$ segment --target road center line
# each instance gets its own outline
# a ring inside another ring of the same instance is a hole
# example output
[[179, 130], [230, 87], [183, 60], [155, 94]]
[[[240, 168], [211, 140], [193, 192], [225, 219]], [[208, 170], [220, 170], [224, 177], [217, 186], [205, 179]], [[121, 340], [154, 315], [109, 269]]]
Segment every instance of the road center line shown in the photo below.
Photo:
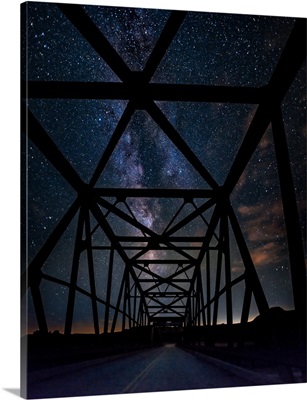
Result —
[[138, 384], [140, 380], [146, 376], [155, 365], [162, 356], [167, 350], [165, 349], [145, 368], [139, 375], [138, 375], [134, 378], [132, 382], [127, 385], [122, 391], [121, 393], [132, 393]]

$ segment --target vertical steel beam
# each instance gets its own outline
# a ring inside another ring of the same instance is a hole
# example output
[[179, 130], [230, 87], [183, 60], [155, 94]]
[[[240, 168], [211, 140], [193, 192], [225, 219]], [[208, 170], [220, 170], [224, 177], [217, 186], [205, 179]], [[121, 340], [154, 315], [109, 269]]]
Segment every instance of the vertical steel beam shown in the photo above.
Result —
[[191, 293], [191, 318], [192, 326], [195, 326], [195, 289], [193, 289]]
[[200, 301], [200, 294], [198, 290], [199, 286], [199, 276], [197, 276], [196, 283], [196, 291], [195, 289], [196, 297], [196, 305], [195, 309], [196, 325], [199, 326], [200, 326], [200, 309], [199, 305]]
[[205, 306], [204, 300], [204, 296], [203, 285], [202, 281], [201, 272], [199, 268], [199, 283], [200, 301], [200, 312], [202, 316], [202, 320], [204, 327], [206, 324], [206, 320], [205, 309], [204, 304]]
[[113, 270], [114, 250], [113, 246], [112, 246], [110, 251], [109, 262], [108, 279], [107, 284], [106, 303], [105, 311], [104, 328], [104, 333], [108, 333], [109, 319], [109, 313], [111, 297], [112, 278]]
[[198, 285], [198, 294], [199, 292], [198, 301], [198, 328], [199, 326], [198, 333], [198, 346], [201, 346], [202, 336], [202, 332], [200, 329], [201, 327], [205, 325], [203, 318], [202, 307], [202, 289], [201, 274], [199, 274]]
[[225, 274], [226, 296], [226, 306], [227, 324], [230, 325], [233, 323], [232, 301], [232, 297], [231, 274], [230, 252], [229, 241], [229, 231], [228, 220], [227, 215], [224, 214], [221, 219], [221, 222], [223, 226], [224, 236], [224, 241], [225, 263]]
[[250, 286], [246, 280], [245, 279], [245, 284], [246, 284], [244, 297], [243, 302], [241, 318], [241, 324], [244, 324], [248, 322], [248, 320], [250, 308], [252, 296], [252, 291]]
[[125, 282], [124, 296], [123, 305], [122, 322], [122, 328], [121, 328], [123, 332], [125, 330], [126, 320], [126, 303], [127, 299], [126, 290], [126, 284]]
[[128, 312], [128, 324], [130, 330], [132, 326], [131, 322], [132, 318], [131, 307], [131, 295], [130, 278], [128, 273], [127, 277], [127, 281], [126, 290], [127, 294]]
[[75, 242], [74, 253], [73, 258], [71, 275], [69, 292], [67, 306], [65, 326], [64, 332], [67, 336], [67, 334], [71, 334], [74, 308], [75, 296], [78, 273], [81, 247], [84, 223], [84, 210], [81, 205], [80, 209]]
[[199, 326], [199, 294], [197, 289], [198, 285], [197, 282], [198, 284], [198, 280], [197, 278], [195, 293], [195, 325], [198, 326]]
[[294, 184], [291, 169], [288, 147], [281, 109], [279, 106], [272, 109], [272, 127], [276, 158], [278, 171], [285, 223], [287, 235], [288, 246], [291, 274], [293, 291], [294, 305], [301, 321], [306, 321], [306, 275], [304, 249], [302, 238]]
[[215, 288], [215, 297], [213, 313], [213, 317], [212, 324], [215, 325], [217, 324], [219, 302], [219, 299], [218, 295], [220, 288], [221, 275], [222, 265], [223, 255], [224, 245], [224, 241], [222, 229], [222, 222], [220, 221], [219, 237], [218, 252], [217, 264]]
[[140, 301], [138, 309], [138, 313], [137, 320], [138, 325], [141, 325], [142, 327], [142, 317], [141, 313], [142, 307], [142, 302]]
[[187, 298], [186, 309], [185, 308], [184, 322], [185, 326], [188, 326], [188, 322], [189, 306], [189, 298]]
[[146, 308], [147, 310], [146, 304], [143, 298], [140, 298], [139, 309], [139, 318], [140, 320], [139, 325], [144, 326], [148, 325], [147, 324], [146, 318], [148, 318], [148, 323], [149, 321], [149, 316], [147, 312], [146, 314]]
[[150, 325], [150, 321], [149, 314], [146, 313], [146, 307], [144, 306], [143, 310], [144, 326]]
[[134, 283], [134, 294], [133, 299], [134, 297], [133, 308], [133, 327], [137, 326], [136, 325], [136, 311], [137, 295], [137, 287]]
[[48, 328], [43, 303], [39, 286], [39, 283], [38, 283], [31, 285], [31, 292], [35, 311], [39, 329], [40, 333], [45, 334], [49, 333], [48, 332]]
[[211, 325], [211, 307], [210, 303], [211, 295], [211, 280], [210, 261], [210, 250], [208, 249], [206, 253], [206, 279], [207, 303], [207, 324], [210, 325]]
[[146, 325], [146, 319], [145, 310], [144, 312], [145, 308], [145, 306], [142, 302], [141, 311], [141, 325], [144, 326]]
[[199, 282], [199, 275], [197, 276], [196, 285], [196, 318], [196, 325], [199, 326], [200, 326], [200, 322], [201, 318], [200, 313], [200, 299]]
[[127, 271], [127, 268], [125, 268], [125, 272], [124, 272], [120, 288], [119, 292], [116, 306], [115, 311], [114, 317], [113, 318], [111, 332], [114, 333], [116, 326], [118, 315], [122, 298], [122, 296], [124, 288]]
[[191, 298], [191, 294], [188, 299], [187, 306], [188, 304], [187, 309], [187, 326], [192, 326], [192, 311]]
[[96, 289], [95, 278], [94, 267], [92, 247], [91, 233], [90, 222], [90, 216], [88, 207], [85, 211], [85, 238], [87, 253], [88, 265], [89, 275], [89, 279], [91, 294], [92, 309], [93, 313], [94, 331], [96, 335], [99, 335], [99, 326], [98, 311], [96, 297]]

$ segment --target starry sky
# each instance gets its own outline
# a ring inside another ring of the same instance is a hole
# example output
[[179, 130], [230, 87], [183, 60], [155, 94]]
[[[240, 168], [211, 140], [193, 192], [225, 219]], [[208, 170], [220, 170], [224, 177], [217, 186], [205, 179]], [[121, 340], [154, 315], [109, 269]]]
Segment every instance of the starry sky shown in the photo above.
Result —
[[[155, 83], [192, 84], [259, 87], [268, 83], [295, 21], [295, 18], [189, 12], [151, 79]], [[271, 128], [269, 126], [234, 190], [230, 199], [241, 226], [269, 305], [292, 309], [293, 302], [285, 228]], [[22, 79], [32, 81], [121, 82], [119, 78], [77, 30], [55, 4], [28, 2], [27, 31], [22, 32], [22, 61], [28, 65], [22, 72]], [[95, 187], [138, 188], [207, 189], [209, 186], [145, 110], [137, 110], [133, 115]], [[85, 183], [89, 183], [99, 161], [128, 103], [123, 100], [28, 99], [29, 109]], [[219, 185], [223, 184], [257, 108], [256, 104], [204, 103], [155, 101], [157, 105]], [[29, 139], [27, 145], [28, 263], [32, 260], [75, 199], [75, 191]], [[142, 71], [170, 14], [170, 10], [141, 9], [93, 6], [82, 6], [86, 13], [101, 31], [132, 71]], [[305, 238], [306, 102], [306, 65], [304, 63], [283, 102], [282, 108], [302, 230]], [[182, 203], [181, 199], [131, 198], [117, 207], [125, 212], [133, 214], [137, 220], [157, 233], [162, 233]], [[70, 278], [71, 265], [77, 221], [75, 217], [43, 267], [43, 272], [68, 282]], [[43, 280], [40, 286], [45, 308], [49, 329], [63, 331], [68, 293], [67, 287]], [[77, 292], [76, 299], [73, 332], [92, 332], [91, 304], [90, 299]], [[109, 250], [93, 252], [97, 295], [105, 299]], [[124, 268], [123, 262], [116, 253], [111, 298], [111, 303], [115, 304]], [[234, 237], [230, 231], [232, 277], [240, 275], [244, 269]], [[116, 235], [138, 235], [137, 230], [110, 214], [108, 220]], [[205, 234], [205, 225], [200, 217], [187, 227], [179, 232], [197, 237]], [[81, 255], [78, 285], [85, 290], [90, 290], [85, 258]], [[108, 239], [98, 229], [92, 236], [93, 245], [108, 245]], [[31, 297], [29, 297], [29, 333], [37, 328]], [[186, 204], [182, 210], [181, 219], [205, 202], [198, 198], [194, 204]], [[153, 266], [155, 273], [167, 274], [169, 266]], [[241, 301], [243, 290], [234, 291], [234, 305]], [[104, 307], [99, 303], [99, 320], [104, 321]], [[163, 250], [160, 255], [147, 253], [146, 258], [164, 257]], [[251, 313], [256, 316], [256, 307], [253, 303]], [[240, 315], [240, 311], [234, 311], [235, 321]]]

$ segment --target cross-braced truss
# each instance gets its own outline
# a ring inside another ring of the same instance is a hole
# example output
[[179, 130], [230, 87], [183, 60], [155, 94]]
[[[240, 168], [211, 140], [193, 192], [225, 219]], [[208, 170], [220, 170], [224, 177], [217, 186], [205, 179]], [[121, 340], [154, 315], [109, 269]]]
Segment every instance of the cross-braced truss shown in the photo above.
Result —
[[[295, 308], [300, 315], [306, 316], [304, 254], [298, 214], [281, 110], [281, 103], [305, 58], [306, 42], [306, 21], [298, 19], [269, 82], [264, 88], [151, 83], [151, 79], [186, 16], [186, 12], [176, 11], [172, 12], [142, 72], [131, 71], [123, 60], [80, 6], [63, 4], [59, 8], [123, 82], [106, 82], [94, 83], [28, 81], [23, 94], [25, 98], [62, 99], [99, 99], [128, 100], [128, 103], [88, 184], [83, 181], [28, 108], [22, 107], [23, 127], [30, 139], [77, 193], [77, 197], [34, 258], [23, 277], [23, 291], [30, 289], [40, 332], [49, 332], [40, 287], [43, 279], [67, 287], [69, 291], [66, 311], [65, 334], [72, 332], [76, 292], [90, 298], [95, 334], [166, 321], [187, 326], [217, 324], [219, 307], [225, 307], [227, 324], [233, 324], [233, 290], [236, 285], [245, 284], [241, 304], [241, 322], [248, 322], [252, 296], [260, 313], [266, 312], [269, 307], [241, 228], [230, 200], [231, 195], [268, 126], [272, 126], [287, 235]], [[112, 188], [97, 187], [97, 183], [134, 113], [141, 109], [148, 114], [203, 179], [209, 189], [182, 189]], [[203, 164], [186, 143], [156, 103], [157, 100], [184, 102], [250, 103], [259, 105], [223, 185], [219, 186]], [[42, 268], [68, 226], [76, 215], [78, 219], [72, 261], [71, 278], [68, 282], [45, 273]], [[176, 201], [176, 207], [161, 232], [155, 232], [139, 219], [131, 205], [134, 201], [147, 198]], [[94, 263], [95, 251], [109, 258], [105, 297], [98, 296]], [[231, 269], [230, 233], [234, 238], [244, 266], [244, 273], [234, 277]], [[83, 289], [77, 282], [79, 264], [81, 255], [87, 258], [90, 291]], [[116, 301], [112, 296], [113, 271], [118, 258], [124, 266]], [[136, 234], [125, 235], [112, 224], [113, 219], [131, 228]], [[196, 221], [202, 228], [201, 236], [189, 228]], [[98, 314], [98, 304], [104, 304], [103, 325]], [[94, 238], [101, 231], [107, 240], [100, 242]], [[215, 283], [211, 285], [213, 270]]]

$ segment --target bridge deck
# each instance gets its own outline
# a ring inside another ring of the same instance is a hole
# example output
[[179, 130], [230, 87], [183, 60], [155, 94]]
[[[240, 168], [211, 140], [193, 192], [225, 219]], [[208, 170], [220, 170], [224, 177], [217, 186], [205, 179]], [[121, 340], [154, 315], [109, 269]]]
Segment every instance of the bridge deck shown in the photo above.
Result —
[[250, 379], [243, 378], [196, 356], [172, 345], [139, 351], [132, 354], [112, 357], [106, 359], [94, 360], [63, 366], [59, 368], [52, 368], [42, 371], [32, 372], [29, 377], [28, 394], [30, 398], [76, 396], [80, 395], [84, 396], [91, 395], [147, 392], [156, 391], [167, 391], [244, 386], [249, 386], [253, 384]]

